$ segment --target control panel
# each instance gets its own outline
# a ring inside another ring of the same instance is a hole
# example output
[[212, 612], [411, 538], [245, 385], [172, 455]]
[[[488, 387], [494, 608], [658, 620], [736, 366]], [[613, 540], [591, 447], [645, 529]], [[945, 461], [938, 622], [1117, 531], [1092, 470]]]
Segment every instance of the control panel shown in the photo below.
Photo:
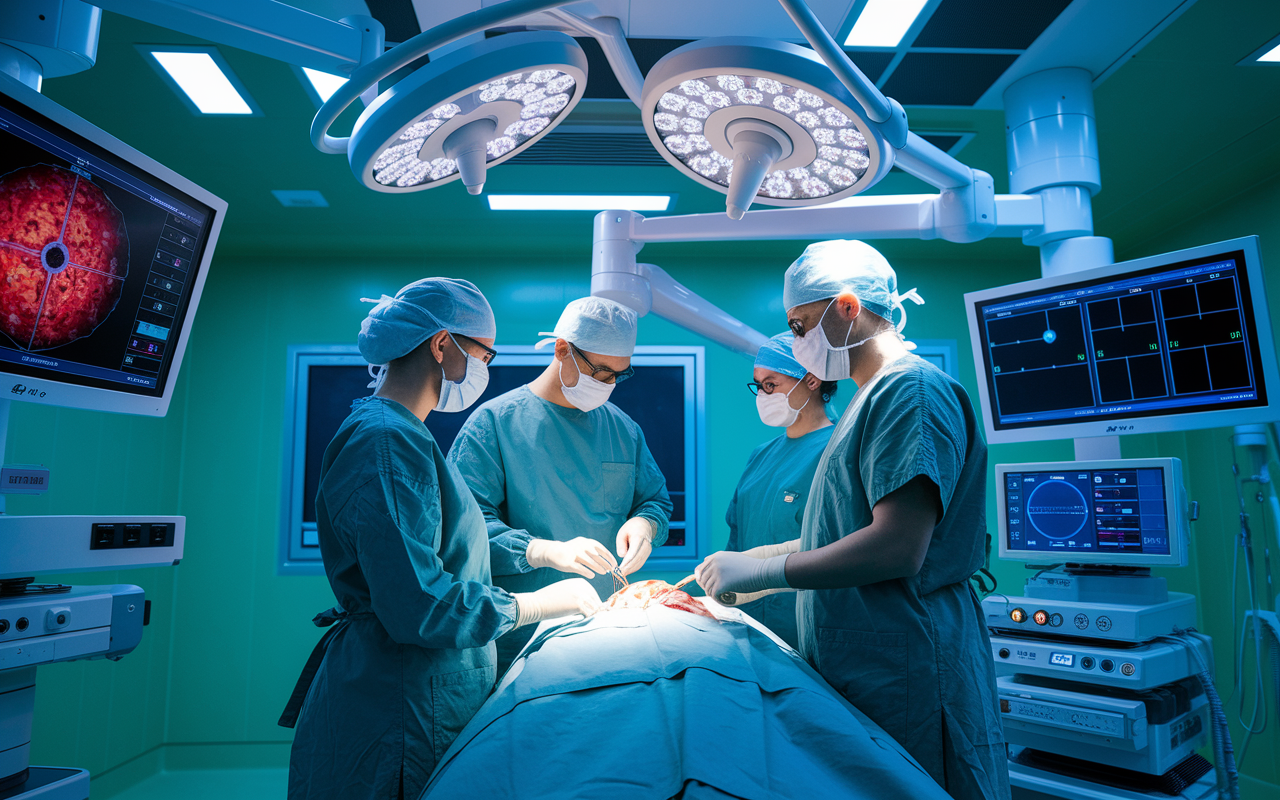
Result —
[[23, 595], [0, 598], [0, 671], [27, 666], [86, 658], [123, 656], [135, 648], [140, 641], [146, 616], [145, 594], [141, 588], [130, 585], [75, 586], [67, 592]]
[[169, 522], [99, 522], [91, 524], [90, 537], [90, 549], [95, 550], [128, 547], [173, 547], [176, 524]]
[[185, 531], [185, 516], [89, 516], [85, 515], [25, 516], [0, 515], [0, 579], [31, 577], [41, 574], [112, 570], [153, 566], [174, 566], [182, 559]]
[[1211, 663], [1212, 656], [1201, 642], [1186, 645], [1163, 642], [1155, 642], [1129, 648], [1093, 646], [1083, 643], [995, 635], [990, 638], [997, 677], [1027, 674], [1099, 685], [1142, 689], [1154, 687], [1187, 678], [1199, 672], [1198, 662], [1189, 647], [1196, 646], [1207, 663]]
[[1195, 623], [1195, 596], [1170, 591], [1166, 602], [1147, 605], [1129, 605], [1027, 597], [990, 596], [983, 599], [982, 605], [987, 627], [997, 631], [1002, 631], [1129, 642], [1140, 642], [1193, 627]]

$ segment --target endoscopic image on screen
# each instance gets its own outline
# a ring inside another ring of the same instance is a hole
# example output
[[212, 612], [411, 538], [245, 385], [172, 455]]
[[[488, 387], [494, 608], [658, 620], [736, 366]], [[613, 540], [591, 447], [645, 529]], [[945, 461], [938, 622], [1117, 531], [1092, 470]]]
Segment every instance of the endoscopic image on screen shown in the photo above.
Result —
[[156, 188], [88, 150], [81, 150], [34, 120], [21, 118], [0, 106], [0, 267], [6, 279], [0, 284], [0, 360], [9, 372], [143, 394], [160, 394], [189, 299], [205, 234], [201, 210], [181, 208], [167, 197], [174, 190]]

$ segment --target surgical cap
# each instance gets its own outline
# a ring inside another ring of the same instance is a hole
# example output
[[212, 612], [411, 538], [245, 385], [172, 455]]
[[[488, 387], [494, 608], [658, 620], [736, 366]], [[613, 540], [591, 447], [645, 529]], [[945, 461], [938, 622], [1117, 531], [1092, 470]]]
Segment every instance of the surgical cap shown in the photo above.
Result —
[[896, 274], [887, 261], [877, 250], [864, 242], [856, 240], [829, 240], [809, 245], [798, 259], [786, 271], [784, 282], [784, 307], [789, 311], [800, 305], [835, 297], [847, 291], [853, 293], [866, 308], [887, 320], [905, 295], [899, 296], [896, 291], [897, 283]]
[[[358, 343], [360, 353], [371, 365], [385, 364], [410, 353], [429, 338], [442, 330], [474, 338], [494, 338], [496, 334], [496, 321], [489, 303], [477, 287], [466, 280], [436, 277], [419, 280], [404, 287], [393, 297], [383, 295], [362, 323]], [[362, 298], [366, 303], [376, 301]]]
[[793, 337], [792, 332], [784, 332], [776, 335], [767, 340], [758, 350], [755, 359], [754, 366], [775, 372], [798, 380], [804, 378], [808, 371], [794, 358], [792, 349]]
[[557, 338], [565, 339], [581, 350], [595, 354], [618, 357], [631, 357], [636, 344], [638, 315], [634, 310], [617, 302], [601, 297], [589, 296], [571, 301], [563, 311], [553, 332], [539, 332], [540, 336], [555, 337], [540, 341], [536, 347], [541, 347]]

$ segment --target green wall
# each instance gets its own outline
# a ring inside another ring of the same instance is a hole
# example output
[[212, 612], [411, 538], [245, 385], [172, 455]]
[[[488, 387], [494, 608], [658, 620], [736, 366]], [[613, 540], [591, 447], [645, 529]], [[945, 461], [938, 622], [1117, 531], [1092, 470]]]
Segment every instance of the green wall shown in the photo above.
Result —
[[[172, 411], [158, 421], [15, 405], [8, 461], [46, 462], [55, 469], [54, 488], [46, 498], [11, 500], [14, 513], [180, 513], [189, 517], [183, 565], [93, 578], [139, 583], [155, 601], [153, 623], [137, 652], [118, 663], [75, 663], [41, 669], [35, 749], [36, 761], [85, 766], [109, 781], [153, 757], [162, 742], [187, 755], [187, 764], [285, 764], [290, 734], [274, 723], [318, 632], [308, 620], [334, 601], [324, 578], [276, 576], [286, 349], [291, 344], [349, 343], [368, 307], [358, 298], [390, 293], [411, 280], [435, 274], [465, 277], [479, 283], [499, 313], [499, 343], [527, 344], [554, 322], [565, 301], [588, 292], [588, 240], [556, 260], [424, 255], [411, 260], [369, 262], [326, 260], [320, 252], [284, 259], [219, 257], [211, 271]], [[1190, 495], [1203, 503], [1190, 568], [1167, 572], [1172, 588], [1198, 594], [1202, 629], [1215, 638], [1219, 692], [1229, 695], [1231, 668], [1229, 589], [1235, 500], [1230, 480], [1228, 430], [1127, 438], [1124, 455], [1175, 455], [1185, 459]], [[1038, 276], [1035, 250], [1009, 249], [1016, 258], [988, 259], [958, 245], [885, 242], [882, 248], [897, 266], [903, 288], [918, 286], [928, 304], [912, 311], [908, 332], [913, 338], [957, 340], [961, 379], [976, 398], [976, 385], [962, 305], [962, 292]], [[804, 243], [650, 246], [641, 255], [766, 334], [782, 330], [781, 275]], [[707, 412], [713, 545], [721, 546], [728, 535], [721, 516], [749, 450], [775, 433], [760, 423], [744, 384], [750, 362], [659, 319], [649, 318], [641, 324], [641, 344], [707, 344]], [[1273, 182], [1210, 212], [1166, 237], [1119, 251], [1126, 258], [1258, 231], [1272, 264], [1280, 264], [1280, 184]], [[1276, 790], [1279, 740], [1269, 732], [1252, 743], [1245, 766], [1247, 797]], [[1071, 459], [1070, 441], [992, 447], [990, 462]], [[997, 564], [1002, 591], [1017, 592], [1026, 573], [1018, 564]], [[1271, 281], [1270, 300], [1280, 304], [1280, 280]]]

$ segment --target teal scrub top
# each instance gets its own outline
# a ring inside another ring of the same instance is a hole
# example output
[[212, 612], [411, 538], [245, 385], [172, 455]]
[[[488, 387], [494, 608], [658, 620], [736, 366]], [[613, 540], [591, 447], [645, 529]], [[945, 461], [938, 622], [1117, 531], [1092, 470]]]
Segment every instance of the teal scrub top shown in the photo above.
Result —
[[[800, 538], [803, 514], [817, 464], [835, 427], [829, 425], [796, 438], [783, 435], [762, 444], [752, 452], [725, 514], [730, 533], [726, 550], [739, 552], [763, 545], [776, 544]], [[738, 607], [758, 620], [793, 647], [798, 647], [796, 628], [796, 593], [784, 591]]]
[[924, 360], [909, 354], [887, 365], [859, 389], [835, 429], [818, 466], [802, 524], [802, 550], [826, 546], [871, 524], [874, 504], [919, 475], [937, 486], [944, 514], [935, 529], [918, 575], [846, 589], [801, 591], [797, 603], [800, 652], [829, 683], [900, 742], [947, 792], [957, 798], [1007, 798], [1010, 790], [989, 638], [978, 603], [968, 579], [984, 563], [985, 539], [986, 446], [964, 387]]
[[[574, 575], [549, 568], [532, 569], [524, 555], [532, 537], [566, 541], [580, 536], [594, 539], [616, 554], [616, 532], [630, 517], [644, 517], [654, 525], [654, 552], [666, 541], [672, 507], [664, 478], [648, 448], [640, 427], [611, 402], [589, 412], [557, 405], [535, 395], [526, 385], [481, 404], [464, 424], [450, 449], [449, 462], [456, 466], [475, 496], [487, 524], [494, 583], [510, 592], [530, 592]], [[532, 635], [534, 625], [506, 635], [498, 641], [499, 668], [504, 671]], [[591, 579], [602, 600], [613, 592], [613, 578], [608, 574]]]
[[374, 397], [358, 402], [325, 452], [316, 502], [318, 535], [325, 570], [338, 603], [347, 614], [330, 642], [298, 718], [290, 761], [289, 800], [418, 797], [439, 758], [486, 699], [496, 680], [494, 639], [513, 627], [517, 616], [516, 602], [508, 593], [492, 586], [485, 522], [471, 494], [421, 420], [395, 401]]

